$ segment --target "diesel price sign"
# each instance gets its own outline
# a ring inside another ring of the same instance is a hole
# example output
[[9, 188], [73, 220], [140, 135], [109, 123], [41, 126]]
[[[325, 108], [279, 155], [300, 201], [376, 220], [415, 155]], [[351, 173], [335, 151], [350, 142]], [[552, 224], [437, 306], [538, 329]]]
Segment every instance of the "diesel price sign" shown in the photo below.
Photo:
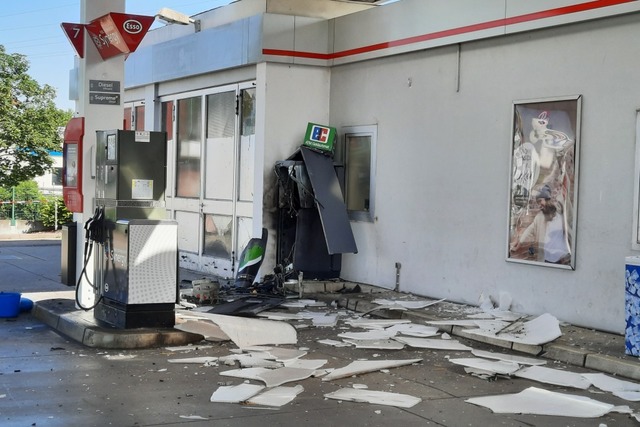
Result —
[[116, 105], [120, 105], [120, 91], [121, 83], [120, 81], [100, 80], [89, 80], [89, 104]]

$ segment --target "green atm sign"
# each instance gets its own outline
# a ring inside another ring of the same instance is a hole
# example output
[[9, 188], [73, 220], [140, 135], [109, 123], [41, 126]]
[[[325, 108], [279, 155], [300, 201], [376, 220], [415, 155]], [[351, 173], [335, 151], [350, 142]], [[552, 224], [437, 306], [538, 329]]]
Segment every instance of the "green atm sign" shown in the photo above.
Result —
[[303, 146], [319, 151], [332, 154], [334, 150], [336, 135], [336, 129], [331, 127], [312, 123], [308, 123]]

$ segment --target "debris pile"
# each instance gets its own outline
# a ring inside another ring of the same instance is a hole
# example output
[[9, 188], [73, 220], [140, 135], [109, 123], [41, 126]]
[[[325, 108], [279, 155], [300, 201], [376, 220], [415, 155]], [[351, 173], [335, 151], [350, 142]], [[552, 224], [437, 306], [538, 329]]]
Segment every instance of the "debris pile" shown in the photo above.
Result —
[[[326, 382], [422, 363], [422, 358], [394, 358], [374, 360], [355, 360], [341, 367], [327, 367], [328, 359], [314, 357], [307, 348], [298, 348], [298, 331], [310, 328], [335, 328], [335, 337], [316, 341], [321, 345], [359, 349], [380, 349], [385, 356], [406, 348], [468, 352], [469, 357], [444, 357], [471, 375], [496, 382], [501, 378], [522, 378], [552, 385], [586, 390], [592, 387], [630, 401], [640, 401], [640, 385], [601, 374], [586, 374], [545, 367], [546, 361], [528, 357], [478, 350], [451, 337], [442, 330], [456, 325], [464, 328], [465, 332], [498, 340], [531, 345], [542, 345], [558, 338], [561, 334], [558, 320], [549, 313], [533, 318], [516, 314], [504, 309], [484, 308], [482, 312], [471, 313], [465, 318], [415, 323], [408, 319], [387, 319], [367, 317], [331, 307], [311, 299], [291, 299], [271, 308], [259, 311], [251, 318], [212, 313], [204, 307], [178, 312], [177, 328], [202, 334], [209, 341], [230, 340], [238, 347], [228, 355], [217, 357], [171, 358], [168, 363], [197, 363], [218, 368], [221, 376], [230, 378], [230, 382], [219, 383], [209, 401], [217, 403], [231, 403], [269, 407], [281, 407], [295, 400], [305, 389], [305, 380]], [[626, 406], [617, 406], [580, 396], [530, 387], [519, 393], [469, 398], [466, 402], [487, 408], [496, 413], [514, 413], [579, 417], [598, 417], [611, 412], [626, 413], [640, 421], [640, 416]], [[322, 394], [324, 398], [409, 408], [421, 402], [422, 397], [371, 389], [363, 383]], [[395, 310], [418, 310], [443, 301], [409, 301], [380, 299], [373, 301], [384, 308]]]

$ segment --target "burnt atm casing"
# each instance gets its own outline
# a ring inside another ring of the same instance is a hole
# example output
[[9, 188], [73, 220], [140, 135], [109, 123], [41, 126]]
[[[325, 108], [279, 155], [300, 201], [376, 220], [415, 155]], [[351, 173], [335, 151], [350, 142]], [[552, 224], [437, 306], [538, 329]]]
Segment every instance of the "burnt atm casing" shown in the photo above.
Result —
[[173, 220], [157, 220], [136, 219], [132, 220], [119, 220], [115, 222], [107, 252], [104, 256], [104, 265], [101, 301], [94, 309], [94, 316], [97, 320], [119, 328], [154, 327], [173, 327], [175, 323], [174, 306], [178, 299], [177, 272], [178, 268], [177, 247], [177, 222]]
[[303, 146], [287, 160], [276, 162], [275, 168], [279, 181], [279, 209], [278, 222], [277, 263], [285, 265], [291, 263], [294, 270], [304, 273], [304, 278], [321, 280], [339, 278], [342, 264], [342, 253], [357, 253], [357, 247], [344, 201], [341, 180], [343, 180], [343, 168], [334, 164], [331, 157]]

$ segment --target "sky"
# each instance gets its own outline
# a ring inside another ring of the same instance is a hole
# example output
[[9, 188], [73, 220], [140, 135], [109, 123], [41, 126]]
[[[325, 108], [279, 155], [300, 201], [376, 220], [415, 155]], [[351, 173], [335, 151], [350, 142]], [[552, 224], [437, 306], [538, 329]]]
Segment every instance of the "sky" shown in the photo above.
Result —
[[[74, 110], [75, 102], [68, 100], [69, 82], [69, 71], [73, 68], [75, 51], [60, 26], [61, 22], [80, 23], [80, 0], [3, 0], [0, 15], [0, 42], [9, 54], [18, 53], [26, 56], [30, 64], [28, 74], [41, 85], [48, 84], [56, 89], [57, 94], [56, 101], [57, 108]], [[230, 3], [230, 0], [125, 0], [125, 13], [154, 16], [162, 7], [167, 7], [190, 16], [208, 10]], [[165, 24], [157, 20], [151, 28], [156, 28]]]

